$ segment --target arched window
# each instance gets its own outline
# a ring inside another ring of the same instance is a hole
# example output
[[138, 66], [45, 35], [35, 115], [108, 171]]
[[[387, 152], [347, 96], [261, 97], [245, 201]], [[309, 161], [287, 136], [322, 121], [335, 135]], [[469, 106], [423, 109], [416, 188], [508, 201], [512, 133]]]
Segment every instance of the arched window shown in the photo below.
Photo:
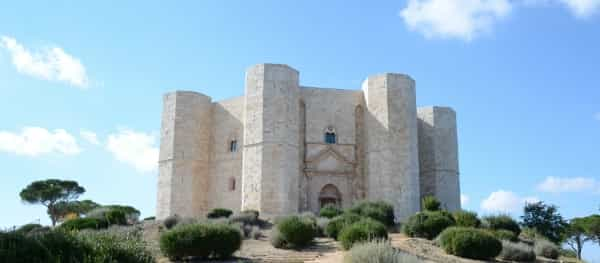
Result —
[[235, 191], [236, 187], [236, 179], [232, 177], [230, 178], [229, 179], [229, 191]]
[[235, 140], [231, 140], [230, 143], [229, 148], [230, 152], [236, 152], [237, 150], [237, 140], [233, 139]]
[[330, 144], [336, 144], [336, 135], [335, 131], [332, 127], [328, 127], [325, 132], [325, 143]]

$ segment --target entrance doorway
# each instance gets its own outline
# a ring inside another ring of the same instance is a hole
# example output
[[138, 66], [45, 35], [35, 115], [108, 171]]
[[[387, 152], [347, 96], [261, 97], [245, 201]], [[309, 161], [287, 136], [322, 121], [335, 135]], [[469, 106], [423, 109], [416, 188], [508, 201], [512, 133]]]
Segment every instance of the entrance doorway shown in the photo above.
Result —
[[341, 195], [337, 187], [332, 184], [326, 184], [321, 190], [319, 196], [319, 202], [320, 208], [321, 208], [327, 205], [333, 205], [336, 207], [341, 208]]

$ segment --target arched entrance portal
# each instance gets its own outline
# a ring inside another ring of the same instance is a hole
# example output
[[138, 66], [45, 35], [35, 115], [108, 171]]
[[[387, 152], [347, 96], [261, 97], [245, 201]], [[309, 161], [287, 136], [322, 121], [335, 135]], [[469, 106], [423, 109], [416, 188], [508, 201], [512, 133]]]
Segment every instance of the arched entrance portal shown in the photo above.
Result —
[[341, 207], [341, 195], [337, 187], [331, 184], [326, 184], [321, 190], [319, 196], [319, 202], [320, 208], [324, 207], [326, 205], [331, 204], [337, 207]]

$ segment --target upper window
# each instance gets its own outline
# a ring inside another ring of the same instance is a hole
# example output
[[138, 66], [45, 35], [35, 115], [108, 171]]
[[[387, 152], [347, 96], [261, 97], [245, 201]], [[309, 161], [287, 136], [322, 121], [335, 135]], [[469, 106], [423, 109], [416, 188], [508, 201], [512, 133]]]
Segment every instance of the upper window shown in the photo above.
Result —
[[236, 187], [236, 179], [232, 177], [230, 178], [229, 179], [229, 191], [235, 191]]
[[330, 144], [336, 144], [336, 134], [333, 132], [326, 132], [325, 135], [325, 143]]
[[230, 143], [229, 148], [230, 152], [236, 152], [237, 150], [237, 140], [234, 140], [230, 141]]

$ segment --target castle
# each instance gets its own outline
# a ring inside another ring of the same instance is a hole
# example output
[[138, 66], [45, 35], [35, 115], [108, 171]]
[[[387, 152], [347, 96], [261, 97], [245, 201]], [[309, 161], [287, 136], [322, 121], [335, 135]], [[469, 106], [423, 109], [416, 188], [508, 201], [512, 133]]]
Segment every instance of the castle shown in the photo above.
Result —
[[258, 64], [246, 71], [245, 96], [214, 102], [206, 95], [189, 91], [177, 91], [164, 95], [160, 147], [157, 205], [157, 219], [163, 219], [172, 214], [187, 217], [198, 217], [217, 207], [227, 208], [236, 211], [254, 209], [267, 218], [306, 211], [318, 212], [323, 205], [330, 204], [345, 208], [361, 200], [382, 200], [393, 204], [397, 220], [402, 220], [420, 210], [420, 201], [423, 196], [432, 195], [438, 198], [446, 210], [460, 210], [460, 200], [456, 120], [455, 111], [446, 107], [416, 107], [415, 82], [408, 75], [389, 73], [370, 76], [362, 83], [362, 90], [348, 90], [308, 87], [299, 85], [299, 71], [281, 64]]

